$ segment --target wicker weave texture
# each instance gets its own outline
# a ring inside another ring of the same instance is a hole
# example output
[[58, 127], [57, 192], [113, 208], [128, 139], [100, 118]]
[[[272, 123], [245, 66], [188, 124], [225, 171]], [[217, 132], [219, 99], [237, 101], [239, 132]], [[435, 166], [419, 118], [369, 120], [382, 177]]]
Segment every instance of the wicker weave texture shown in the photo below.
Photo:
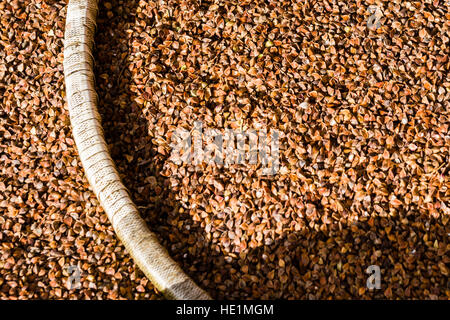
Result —
[[100, 116], [97, 110], [97, 95], [95, 91], [93, 68], [94, 59], [92, 53], [98, 7], [97, 0], [70, 0], [67, 9], [66, 27], [64, 49], [64, 69], [66, 88], [66, 93], [69, 109], [72, 129], [77, 148], [88, 180], [101, 204], [109, 218], [115, 231], [137, 264], [154, 285], [169, 299], [211, 299], [208, 295], [192, 281], [171, 258], [166, 250], [160, 244], [155, 234], [150, 231], [140, 215], [127, 190], [121, 181], [107, 147], [103, 133]]

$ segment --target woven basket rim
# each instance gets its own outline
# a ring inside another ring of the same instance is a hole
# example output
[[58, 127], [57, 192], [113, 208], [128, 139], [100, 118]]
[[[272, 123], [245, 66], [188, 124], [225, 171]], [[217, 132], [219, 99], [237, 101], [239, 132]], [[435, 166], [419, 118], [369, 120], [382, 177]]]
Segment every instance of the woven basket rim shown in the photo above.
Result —
[[98, 11], [98, 0], [70, 0], [67, 6], [66, 27], [64, 41], [64, 75], [66, 87], [66, 97], [69, 109], [72, 132], [85, 173], [93, 190], [109, 219], [117, 235], [136, 263], [153, 284], [166, 298], [187, 300], [198, 299], [205, 300], [210, 298], [208, 294], [199, 287], [195, 283], [179, 266], [169, 255], [167, 251], [159, 242], [156, 235], [149, 230], [144, 220], [140, 217], [139, 212], [119, 176], [106, 144], [103, 133], [100, 116], [97, 110], [97, 96], [94, 85], [94, 80], [92, 47], [96, 28], [95, 22]]

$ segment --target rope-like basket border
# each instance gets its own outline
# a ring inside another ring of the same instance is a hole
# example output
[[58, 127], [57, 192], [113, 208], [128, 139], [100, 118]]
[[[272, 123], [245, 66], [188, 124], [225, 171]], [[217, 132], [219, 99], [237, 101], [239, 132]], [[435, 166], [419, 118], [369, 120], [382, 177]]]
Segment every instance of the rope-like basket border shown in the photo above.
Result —
[[197, 286], [191, 278], [187, 276], [158, 241], [156, 235], [149, 230], [145, 222], [141, 217], [126, 188], [121, 181], [109, 152], [104, 138], [100, 116], [97, 110], [97, 95], [95, 91], [93, 67], [94, 60], [92, 54], [98, 9], [98, 0], [70, 0], [67, 8], [67, 12], [64, 45], [64, 72], [67, 98], [73, 135], [88, 180], [107, 215], [116, 233], [139, 267], [155, 286], [166, 298], [187, 300], [196, 299], [210, 299], [207, 293]]

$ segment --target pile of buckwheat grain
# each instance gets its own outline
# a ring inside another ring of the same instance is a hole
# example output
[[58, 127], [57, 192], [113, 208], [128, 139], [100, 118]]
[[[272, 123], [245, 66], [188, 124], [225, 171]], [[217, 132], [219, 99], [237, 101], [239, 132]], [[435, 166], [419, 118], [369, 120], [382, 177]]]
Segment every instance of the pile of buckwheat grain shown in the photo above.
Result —
[[[444, 1], [407, 2], [403, 1], [167, 1], [101, 0], [95, 51], [99, 106], [108, 143], [122, 177], [144, 217], [177, 262], [212, 298], [251, 298], [330, 299], [356, 298], [449, 299], [450, 293], [448, 277], [449, 249], [449, 156], [450, 150], [449, 7]], [[154, 299], [160, 297], [123, 248], [88, 185], [73, 141], [65, 99], [62, 63], [65, 1], [0, 1], [1, 24], [0, 77], [0, 299], [61, 298], [92, 299]], [[280, 167], [274, 176], [261, 176], [261, 164], [225, 165], [185, 163], [177, 164], [171, 161], [171, 139], [177, 128], [192, 129], [195, 121], [201, 121], [204, 128], [248, 130], [261, 127], [280, 132]], [[366, 269], [372, 265], [381, 267], [381, 289], [368, 290]], [[80, 288], [68, 289], [69, 266], [79, 268], [81, 276]], [[369, 6], [378, 6], [376, 21]]]
[[[171, 254], [195, 280], [215, 298], [404, 298], [445, 299], [450, 296], [447, 264], [449, 260], [449, 106], [448, 7], [441, 1], [406, 2], [402, 1], [379, 1], [379, 28], [368, 26], [371, 13], [367, 7], [378, 3], [305, 1], [113, 1], [104, 4], [98, 37], [98, 88], [112, 152], [127, 185], [153, 230], [159, 234]], [[201, 121], [204, 128], [228, 129], [264, 127], [280, 131], [280, 168], [275, 176], [261, 176], [259, 165], [176, 164], [171, 159], [171, 137], [178, 128], [192, 130], [195, 121]], [[366, 270], [371, 264], [381, 268], [381, 290], [368, 290]]]

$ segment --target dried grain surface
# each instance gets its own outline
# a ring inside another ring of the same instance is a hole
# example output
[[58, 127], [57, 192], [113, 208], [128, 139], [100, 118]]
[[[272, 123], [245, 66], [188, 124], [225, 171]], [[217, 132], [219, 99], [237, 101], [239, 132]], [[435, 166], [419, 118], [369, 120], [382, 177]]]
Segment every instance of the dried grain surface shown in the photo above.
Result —
[[[154, 1], [114, 0], [102, 1], [96, 40], [97, 84], [106, 137], [122, 177], [148, 223], [183, 269], [215, 298], [288, 298], [292, 299], [393, 298], [448, 299], [450, 295], [448, 276], [449, 250], [449, 105], [450, 89], [448, 49], [449, 11], [444, 1], [391, 1], [377, 2], [383, 13], [379, 30], [367, 28], [368, 5], [376, 2], [276, 1]], [[0, 1], [0, 93], [0, 299], [61, 298], [94, 299], [104, 298], [151, 299], [160, 298], [120, 245], [108, 221], [88, 185], [71, 136], [64, 94], [62, 43], [65, 12], [65, 1]], [[212, 128], [231, 128], [265, 126], [282, 131], [280, 172], [272, 178], [260, 178], [258, 166], [236, 166], [176, 165], [169, 161], [170, 132], [179, 127], [191, 128], [197, 119]], [[367, 291], [365, 268], [377, 264], [382, 270], [382, 290]], [[68, 290], [66, 267], [76, 264], [82, 271], [82, 289]]]
[[[109, 222], [88, 185], [71, 134], [69, 116], [64, 97], [63, 54], [63, 37], [65, 21], [65, 1], [18, 0], [12, 1], [0, 1], [1, 30], [0, 35], [0, 91], [1, 95], [0, 118], [0, 299], [120, 299], [159, 298], [152, 286], [137, 268], [117, 239]], [[81, 288], [69, 290], [69, 266], [78, 266], [81, 276]]]
[[[193, 278], [215, 298], [403, 298], [448, 299], [449, 225], [449, 75], [448, 44], [449, 10], [443, 1], [406, 2], [402, 1], [367, 2], [283, 1], [173, 1], [112, 1], [105, 3], [97, 39], [98, 85], [108, 138], [124, 179], [153, 230], [159, 234], [174, 257]], [[261, 178], [259, 166], [176, 165], [169, 160], [171, 134], [178, 128], [192, 129], [195, 121], [202, 121], [205, 127], [223, 129], [268, 127], [282, 132], [280, 173], [271, 178]], [[365, 269], [371, 265], [379, 265], [382, 272], [382, 290], [367, 291]], [[377, 29], [367, 27], [370, 3], [382, 8], [381, 27]]]

